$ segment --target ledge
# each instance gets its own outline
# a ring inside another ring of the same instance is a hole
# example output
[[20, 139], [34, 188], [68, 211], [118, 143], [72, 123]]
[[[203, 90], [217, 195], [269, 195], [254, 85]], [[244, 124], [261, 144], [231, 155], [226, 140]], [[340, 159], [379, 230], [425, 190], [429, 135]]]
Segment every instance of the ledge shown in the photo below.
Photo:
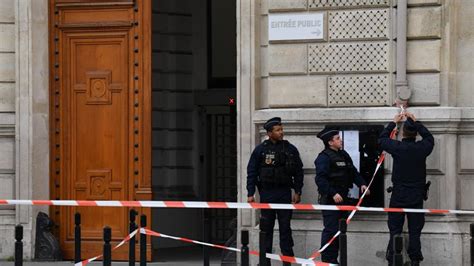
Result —
[[[263, 123], [268, 119], [275, 116], [281, 116], [284, 122], [293, 123], [346, 123], [386, 123], [392, 120], [394, 116], [401, 109], [393, 107], [365, 107], [363, 108], [319, 108], [269, 109], [255, 110], [253, 117], [253, 121], [257, 124]], [[425, 122], [474, 122], [474, 107], [461, 108], [457, 107], [412, 107], [407, 109], [414, 113], [416, 117]]]

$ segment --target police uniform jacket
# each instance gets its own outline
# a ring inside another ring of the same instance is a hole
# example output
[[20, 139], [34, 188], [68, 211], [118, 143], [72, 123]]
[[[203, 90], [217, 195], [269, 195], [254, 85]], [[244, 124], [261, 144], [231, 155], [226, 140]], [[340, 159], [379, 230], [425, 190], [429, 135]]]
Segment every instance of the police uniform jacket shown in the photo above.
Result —
[[[252, 153], [247, 168], [247, 186], [248, 196], [254, 196], [257, 186], [261, 194], [266, 193], [287, 194], [293, 188], [296, 193], [300, 194], [303, 186], [303, 171], [302, 167], [303, 165], [298, 151], [296, 147], [287, 141], [285, 140], [274, 143], [270, 140], [266, 140], [257, 146]], [[266, 158], [265, 150], [270, 150], [277, 151], [285, 151], [293, 156], [294, 164], [294, 170], [291, 174], [292, 178], [291, 184], [284, 186], [275, 186], [268, 188], [263, 188], [260, 176], [261, 172], [262, 166], [268, 158]]]
[[[347, 152], [343, 150], [335, 151], [331, 150], [328, 148], [320, 153], [314, 162], [316, 170], [316, 174], [315, 181], [318, 187], [319, 194], [322, 196], [324, 195], [332, 198], [336, 194], [340, 194], [343, 198], [347, 197], [348, 191], [351, 186], [352, 188], [352, 182], [359, 186], [366, 185], [365, 180], [361, 177], [359, 173], [353, 164], [352, 160]], [[347, 175], [348, 173], [347, 180], [350, 184], [348, 187], [347, 185], [343, 186], [335, 185], [332, 179], [331, 166], [331, 159], [328, 153], [333, 152], [345, 160], [348, 168]]]

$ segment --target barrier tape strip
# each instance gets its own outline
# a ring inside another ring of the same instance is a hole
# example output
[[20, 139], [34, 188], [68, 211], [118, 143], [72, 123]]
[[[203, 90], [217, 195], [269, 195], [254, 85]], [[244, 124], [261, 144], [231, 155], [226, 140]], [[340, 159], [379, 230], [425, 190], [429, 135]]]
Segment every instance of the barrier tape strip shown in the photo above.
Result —
[[352, 211], [379, 212], [417, 213], [438, 214], [447, 214], [474, 215], [474, 210], [461, 210], [439, 209], [422, 209], [400, 208], [369, 207], [346, 205], [329, 205], [307, 204], [287, 204], [265, 203], [250, 203], [228, 202], [213, 202], [191, 201], [99, 201], [53, 200], [0, 200], [0, 205], [15, 205], [38, 206], [58, 206], [89, 207], [93, 206], [104, 207], [139, 207], [162, 208], [197, 208], [220, 209], [272, 209], [295, 210], [311, 211], [318, 210]]
[[[221, 249], [228, 250], [240, 253], [241, 251], [240, 249], [214, 244], [199, 241], [186, 238], [173, 236], [160, 233], [144, 228], [140, 228], [135, 230], [124, 238], [120, 243], [115, 246], [112, 250], [113, 251], [117, 249], [123, 245], [136, 235], [138, 231], [142, 234], [147, 235], [158, 237], [171, 239], [184, 242], [190, 243], [217, 248]], [[288, 262], [304, 265], [331, 266], [338, 264], [332, 264], [320, 262], [316, 262], [302, 258], [280, 255], [270, 253], [266, 253], [266, 257], [270, 259], [284, 262]], [[95, 257], [76, 263], [75, 262], [75, 266], [84, 266], [94, 261], [103, 257], [103, 254], [102, 254]], [[249, 254], [259, 256], [259, 251], [249, 251]]]
[[[383, 151], [380, 156], [377, 163], [376, 167], [369, 183], [366, 190], [363, 193], [357, 203], [355, 207], [360, 207], [364, 199], [374, 180], [377, 173], [383, 162], [385, 158], [385, 151]], [[322, 247], [318, 250], [312, 253], [312, 254], [309, 259], [313, 260], [321, 255], [323, 251], [329, 247], [337, 238], [341, 233], [339, 229], [334, 236]], [[357, 209], [353, 209], [346, 220], [346, 224], [348, 225], [351, 221], [351, 220], [357, 211]], [[392, 131], [389, 138], [394, 139], [397, 133], [397, 128], [395, 127]], [[400, 114], [404, 112], [404, 109], [402, 105]]]
[[[112, 252], [117, 249], [123, 245], [136, 235], [139, 230], [140, 229], [137, 229], [135, 230], [124, 238], [124, 239], [111, 250]], [[94, 261], [103, 257], [103, 254], [102, 254], [95, 257], [85, 260], [81, 262], [75, 263], [75, 266], [84, 266]]]
[[[140, 228], [140, 233], [142, 234], [159, 237], [165, 238], [172, 239], [179, 241], [197, 244], [221, 249], [228, 250], [240, 253], [242, 251], [236, 248], [219, 245], [207, 243], [191, 239], [173, 236], [168, 235], [160, 233], [144, 228]], [[320, 262], [317, 262], [310, 260], [302, 258], [280, 255], [270, 253], [266, 253], [266, 258], [279, 261], [299, 264], [304, 265], [310, 265], [327, 266], [338, 265], [336, 264], [332, 264]], [[259, 256], [259, 251], [249, 251], [249, 254]]]

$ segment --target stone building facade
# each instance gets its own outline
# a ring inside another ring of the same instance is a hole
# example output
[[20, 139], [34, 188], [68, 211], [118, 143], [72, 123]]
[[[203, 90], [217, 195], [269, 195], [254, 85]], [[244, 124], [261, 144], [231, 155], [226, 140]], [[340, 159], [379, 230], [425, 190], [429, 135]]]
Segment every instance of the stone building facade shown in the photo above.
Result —
[[[397, 62], [397, 0], [237, 0], [237, 97], [238, 197], [241, 202], [246, 200], [246, 166], [252, 150], [266, 135], [261, 126], [270, 117], [281, 116], [285, 122], [286, 138], [297, 146], [304, 162], [305, 180], [303, 203], [316, 203], [317, 188], [314, 182], [315, 171], [313, 162], [323, 145], [315, 136], [326, 124], [385, 125], [399, 110], [391, 106], [397, 97], [395, 85]], [[431, 197], [425, 205], [429, 208], [474, 210], [474, 168], [474, 98], [473, 94], [474, 50], [474, 3], [470, 0], [408, 0], [407, 26], [407, 73], [410, 110], [435, 134], [436, 146], [428, 161], [428, 179], [432, 182]], [[0, 199], [48, 199], [50, 194], [49, 119], [48, 0], [1, 0], [0, 8]], [[474, 221], [474, 216], [429, 215], [422, 238], [426, 265], [469, 265], [468, 225]], [[358, 213], [349, 228], [349, 257], [353, 265], [376, 265], [384, 263], [385, 246], [388, 238], [385, 214]], [[325, 40], [304, 42], [298, 41], [273, 42], [268, 41], [268, 17], [272, 14], [290, 13], [309, 14], [322, 11], [326, 19]], [[36, 207], [0, 206], [0, 259], [13, 255], [13, 226], [19, 223], [25, 225], [25, 255], [30, 258], [33, 253], [34, 219], [38, 211], [49, 209]], [[318, 249], [322, 224], [320, 212], [295, 212], [293, 223], [296, 255], [305, 258]], [[258, 228], [258, 211], [242, 210], [238, 216], [239, 229], [245, 228], [251, 230], [252, 244], [256, 247]], [[384, 187], [390, 186], [391, 158], [386, 158]], [[385, 194], [384, 199], [387, 206], [389, 194]]]
[[[376, 0], [336, 0], [332, 1], [314, 0], [274, 0], [250, 1], [241, 0], [238, 6], [238, 48], [239, 146], [240, 201], [246, 201], [246, 165], [252, 149], [266, 136], [261, 124], [270, 117], [279, 116], [283, 118], [287, 139], [299, 148], [304, 163], [305, 181], [302, 198], [304, 203], [317, 203], [317, 188], [314, 181], [315, 171], [313, 161], [323, 148], [316, 134], [327, 124], [351, 124], [386, 125], [400, 109], [392, 107], [397, 97], [396, 83], [397, 57], [397, 4], [404, 1]], [[439, 208], [472, 210], [474, 200], [471, 192], [474, 184], [472, 150], [474, 143], [474, 103], [472, 93], [472, 74], [474, 67], [471, 58], [474, 47], [471, 15], [474, 9], [471, 1], [408, 0], [406, 65], [408, 85], [410, 91], [409, 108], [434, 134], [437, 145], [428, 160], [428, 179], [432, 182], [431, 195], [425, 206], [429, 208]], [[468, 227], [473, 216], [448, 216], [428, 215], [422, 238], [426, 265], [469, 265]], [[349, 259], [352, 265], [383, 265], [388, 234], [385, 214], [358, 213], [349, 227]], [[268, 16], [289, 13], [294, 14], [309, 14], [322, 11], [326, 17], [325, 40], [305, 42], [297, 41], [268, 42]], [[296, 256], [306, 257], [320, 248], [320, 235], [323, 228], [320, 212], [296, 212], [292, 221]], [[258, 211], [240, 211], [239, 226], [251, 230], [253, 243], [258, 243]], [[391, 158], [386, 158], [384, 188], [391, 186]], [[278, 251], [278, 238], [275, 232], [275, 247]], [[384, 193], [386, 207], [390, 194]]]

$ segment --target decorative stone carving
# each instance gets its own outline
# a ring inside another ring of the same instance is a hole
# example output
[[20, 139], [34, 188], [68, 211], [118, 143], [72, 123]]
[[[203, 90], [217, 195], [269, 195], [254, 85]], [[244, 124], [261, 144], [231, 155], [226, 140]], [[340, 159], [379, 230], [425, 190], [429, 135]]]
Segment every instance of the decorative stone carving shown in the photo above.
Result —
[[365, 42], [343, 43], [315, 44], [309, 46], [309, 73], [326, 73], [330, 72], [334, 73], [355, 72], [367, 73], [368, 72], [389, 72], [389, 53], [390, 43], [388, 42]]
[[342, 11], [329, 12], [329, 39], [332, 40], [357, 39], [389, 39], [389, 9], [372, 9], [370, 10]]
[[332, 76], [329, 78], [328, 101], [329, 106], [380, 106], [388, 104], [390, 78], [388, 74], [384, 75], [352, 75], [348, 76], [344, 75], [338, 76]]
[[62, 258], [58, 240], [54, 236], [51, 231], [54, 224], [54, 222], [49, 218], [47, 214], [43, 212], [39, 212], [36, 221], [36, 230], [35, 253], [35, 259], [43, 261], [55, 261], [62, 260]]
[[309, 0], [309, 8], [322, 8], [343, 7], [356, 7], [387, 6], [390, 4], [390, 0]]

